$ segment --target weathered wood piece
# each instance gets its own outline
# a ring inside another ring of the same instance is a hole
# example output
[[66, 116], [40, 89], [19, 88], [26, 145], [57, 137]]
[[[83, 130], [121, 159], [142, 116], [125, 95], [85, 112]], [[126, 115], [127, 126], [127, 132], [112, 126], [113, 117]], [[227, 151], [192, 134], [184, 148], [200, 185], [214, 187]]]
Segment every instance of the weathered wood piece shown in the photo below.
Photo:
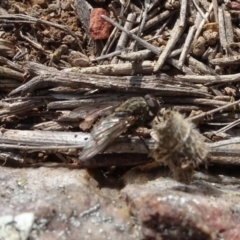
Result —
[[14, 90], [8, 95], [12, 96], [18, 94], [25, 94], [36, 90], [41, 88], [62, 86], [66, 86], [74, 88], [84, 88], [86, 87], [104, 89], [109, 89], [127, 92], [147, 92], [145, 91], [153, 92], [165, 95], [183, 95], [188, 96], [211, 97], [208, 93], [204, 91], [200, 91], [193, 87], [187, 87], [173, 81], [170, 77], [165, 74], [160, 74], [156, 76], [127, 76], [121, 77], [105, 76], [101, 76], [101, 78], [97, 75], [92, 75], [77, 73], [67, 73], [60, 71], [56, 71], [53, 73], [46, 73], [39, 76], [34, 77], [33, 79]]
[[6, 67], [1, 67], [0, 65], [0, 76], [6, 78], [10, 78], [15, 79], [21, 81], [23, 81], [25, 77], [25, 75], [23, 73], [19, 72], [16, 71]]
[[235, 64], [239, 64], [240, 62], [240, 55], [235, 55], [237, 56], [232, 56], [220, 58], [211, 59], [209, 62], [214, 65], [226, 66]]
[[[52, 151], [56, 153], [61, 152], [68, 154], [71, 149], [81, 149], [84, 145], [90, 134], [84, 133], [63, 132], [49, 131], [37, 131], [39, 130], [32, 131], [10, 130], [6, 130], [1, 132], [0, 133], [0, 147], [3, 149], [17, 149], [26, 151]], [[227, 150], [230, 148], [222, 148], [222, 146], [230, 145], [240, 143], [240, 138], [236, 137], [229, 140], [225, 140], [215, 143], [207, 144], [210, 148], [210, 163], [213, 155], [213, 162], [217, 162], [223, 164], [229, 164], [240, 165], [240, 161], [235, 159], [240, 156], [240, 150], [234, 146], [231, 150]], [[140, 138], [119, 138], [116, 142], [111, 145], [106, 151], [106, 153], [135, 153], [148, 154], [148, 149], [146, 148], [146, 144], [149, 149], [154, 149], [156, 145], [155, 141], [151, 139], [148, 140], [144, 139], [145, 145]], [[90, 159], [87, 167], [95, 167], [100, 166], [94, 159], [92, 163]], [[228, 160], [224, 157], [229, 156], [234, 157], [234, 161]], [[116, 165], [115, 160], [113, 164], [109, 163], [109, 165]], [[132, 164], [136, 164], [138, 163], [133, 161]], [[119, 165], [123, 165], [120, 162]]]
[[236, 73], [238, 74], [221, 75], [213, 76], [202, 76], [182, 75], [177, 75], [176, 74], [175, 79], [183, 81], [195, 83], [210, 84], [214, 84], [227, 83], [236, 82], [240, 81], [240, 74]]

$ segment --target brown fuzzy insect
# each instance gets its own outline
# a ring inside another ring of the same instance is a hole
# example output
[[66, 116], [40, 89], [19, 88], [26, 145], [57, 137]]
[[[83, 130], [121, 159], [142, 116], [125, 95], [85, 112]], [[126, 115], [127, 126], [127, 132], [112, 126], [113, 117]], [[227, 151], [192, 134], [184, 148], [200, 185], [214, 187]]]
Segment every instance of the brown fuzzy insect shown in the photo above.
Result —
[[152, 122], [152, 129], [151, 135], [153, 139], [157, 141], [157, 148], [150, 151], [150, 156], [159, 162], [168, 165], [168, 166], [173, 174], [174, 179], [181, 182], [186, 183], [190, 183], [193, 173], [194, 169], [202, 163], [206, 165], [207, 162], [206, 159], [208, 153], [208, 149], [205, 143], [201, 134], [195, 129], [193, 124], [186, 119], [177, 111], [161, 109], [157, 116], [156, 116]]

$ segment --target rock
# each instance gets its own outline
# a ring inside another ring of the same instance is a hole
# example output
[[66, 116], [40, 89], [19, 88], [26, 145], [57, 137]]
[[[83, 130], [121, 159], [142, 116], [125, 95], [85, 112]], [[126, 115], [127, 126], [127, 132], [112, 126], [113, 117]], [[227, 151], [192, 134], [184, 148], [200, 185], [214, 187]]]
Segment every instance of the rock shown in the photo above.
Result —
[[78, 169], [71, 170], [62, 168], [55, 169], [42, 167], [37, 169], [29, 168], [15, 169], [0, 167], [1, 174], [0, 195], [0, 231], [2, 235], [1, 226], [8, 222], [16, 221], [6, 230], [5, 234], [11, 234], [12, 238], [0, 238], [3, 239], [19, 239], [14, 236], [20, 236], [17, 230], [21, 229], [22, 239], [26, 239], [26, 233], [29, 239], [69, 239], [78, 240], [80, 235], [82, 239], [103, 240], [112, 239], [116, 240], [127, 239], [139, 239], [139, 231], [129, 213], [128, 208], [124, 201], [120, 199], [115, 190], [113, 195], [113, 191], [105, 188], [105, 192], [101, 192], [97, 186], [95, 181], [89, 177], [87, 171]]
[[165, 168], [145, 173], [138, 169], [132, 169], [123, 176], [126, 186], [120, 193], [121, 183], [115, 183], [120, 180], [114, 172], [106, 177], [101, 170], [85, 171], [87, 170], [60, 168], [25, 168], [17, 169], [0, 167], [1, 176], [0, 189], [1, 196], [0, 207], [0, 239], [7, 239], [62, 239], [80, 239], [103, 240], [111, 239], [118, 240], [126, 239], [130, 240], [139, 239], [173, 239], [196, 240], [200, 239], [223, 240], [237, 240], [240, 233], [240, 208], [239, 199], [240, 179], [223, 175], [210, 175], [196, 172], [191, 185], [185, 185], [168, 178], [168, 170], [165, 174]]
[[206, 41], [206, 43], [210, 46], [215, 45], [218, 40], [219, 40], [219, 33], [215, 31], [212, 30], [212, 29], [208, 29], [210, 30], [207, 30], [203, 32], [203, 36]]
[[93, 9], [92, 9], [90, 17], [90, 24], [89, 29], [90, 35], [93, 40], [99, 40], [108, 39], [108, 38], [110, 34], [111, 24], [101, 18], [101, 15], [104, 15], [109, 16], [109, 14], [105, 9], [99, 8], [95, 8]]
[[15, 216], [8, 215], [2, 216], [0, 218], [0, 239], [17, 240], [27, 240], [34, 221], [34, 214], [30, 212], [25, 212], [27, 213], [22, 213]]
[[205, 53], [206, 49], [206, 40], [201, 36], [193, 42], [192, 53], [196, 56], [200, 57]]
[[90, 66], [90, 62], [89, 58], [85, 55], [79, 52], [75, 51], [70, 51], [68, 61], [71, 65], [71, 66], [76, 67], [76, 66], [81, 67], [86, 67]]
[[154, 181], [150, 181], [148, 184], [142, 185], [135, 184], [129, 185], [122, 190], [122, 192], [129, 204], [131, 211], [141, 226], [143, 239], [177, 239], [192, 240], [209, 239], [214, 240], [221, 239], [228, 240], [239, 239], [240, 230], [239, 205], [236, 195], [225, 192], [218, 189], [209, 184], [204, 184], [199, 182], [192, 186], [182, 185], [172, 180], [165, 178], [161, 178]]

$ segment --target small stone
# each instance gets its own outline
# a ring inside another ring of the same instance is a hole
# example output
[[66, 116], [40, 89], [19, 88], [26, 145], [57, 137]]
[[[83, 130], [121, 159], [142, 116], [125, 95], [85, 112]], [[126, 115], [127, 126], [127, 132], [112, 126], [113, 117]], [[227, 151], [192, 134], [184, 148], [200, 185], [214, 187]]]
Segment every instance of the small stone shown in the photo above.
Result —
[[75, 51], [71, 51], [69, 55], [69, 57], [68, 61], [71, 65], [71, 66], [75, 67], [76, 66], [82, 67], [86, 67], [90, 66], [90, 62], [87, 56], [79, 52]]
[[109, 13], [104, 9], [100, 8], [96, 8], [91, 11], [90, 20], [90, 25], [89, 29], [90, 35], [93, 40], [99, 40], [108, 39], [108, 38], [110, 34], [111, 24], [101, 18], [101, 15], [105, 15], [109, 17]]
[[11, 215], [5, 215], [0, 217], [0, 239], [4, 239], [15, 240], [20, 239], [25, 240], [29, 238], [29, 234], [33, 224], [34, 220], [34, 213], [30, 212], [27, 212], [16, 215], [15, 217]]
[[203, 36], [206, 41], [206, 43], [210, 46], [215, 45], [216, 43], [219, 39], [219, 33], [215, 31], [211, 30], [213, 29], [209, 29], [203, 32]]
[[57, 12], [58, 10], [58, 5], [56, 4], [49, 4], [47, 10], [48, 13]]
[[193, 42], [193, 44], [192, 53], [196, 56], [200, 57], [205, 53], [206, 49], [206, 41], [201, 35], [198, 39]]
[[21, 237], [20, 239], [25, 240], [27, 240], [29, 236], [34, 220], [35, 217], [33, 212], [27, 212], [19, 214], [14, 218], [15, 226], [15, 227], [18, 231]]
[[73, 48], [77, 46], [77, 43], [74, 37], [70, 35], [66, 35], [64, 38], [63, 36], [62, 43], [67, 44], [67, 45], [72, 47]]

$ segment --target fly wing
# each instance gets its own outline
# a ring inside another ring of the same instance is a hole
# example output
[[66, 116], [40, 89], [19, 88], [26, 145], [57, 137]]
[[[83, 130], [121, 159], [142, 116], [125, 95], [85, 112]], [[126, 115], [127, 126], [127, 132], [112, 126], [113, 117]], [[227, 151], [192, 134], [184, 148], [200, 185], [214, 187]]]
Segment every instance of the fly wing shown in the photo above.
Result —
[[115, 106], [103, 106], [99, 109], [94, 109], [88, 113], [87, 117], [85, 117], [85, 120], [90, 120], [98, 118], [96, 117], [101, 117], [109, 115], [113, 112]]
[[103, 103], [95, 104], [97, 103], [92, 104], [88, 104], [84, 106], [79, 107], [73, 110], [67, 115], [62, 116], [58, 118], [58, 121], [77, 121], [87, 119], [95, 119], [99, 117], [105, 116], [112, 113], [114, 109], [119, 103], [120, 102], [112, 102], [111, 104], [107, 103]]
[[82, 151], [79, 157], [79, 161], [84, 161], [89, 159], [93, 157], [97, 154], [103, 151], [119, 136], [124, 132], [127, 130], [128, 125], [129, 125], [127, 120], [123, 118], [120, 118], [112, 115], [104, 119], [95, 126], [91, 133], [90, 137], [87, 141], [85, 146]]

